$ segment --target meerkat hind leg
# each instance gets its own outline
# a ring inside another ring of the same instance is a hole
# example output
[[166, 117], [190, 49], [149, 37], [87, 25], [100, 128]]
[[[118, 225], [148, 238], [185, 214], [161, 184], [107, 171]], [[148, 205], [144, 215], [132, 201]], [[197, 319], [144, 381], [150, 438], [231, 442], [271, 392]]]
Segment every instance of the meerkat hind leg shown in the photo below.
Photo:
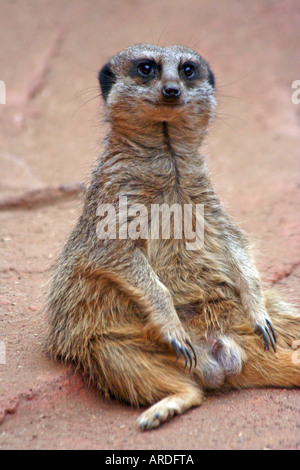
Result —
[[165, 398], [153, 405], [138, 418], [138, 427], [144, 430], [149, 430], [157, 427], [171, 418], [175, 415], [180, 415], [192, 407], [201, 405], [203, 401], [203, 393], [200, 387], [191, 383], [182, 388], [182, 391]]
[[200, 383], [195, 375], [187, 370], [184, 359], [181, 355], [177, 360], [172, 348], [168, 348], [164, 345], [156, 344], [146, 338], [144, 334], [144, 328], [140, 325], [123, 325], [122, 330], [112, 329], [103, 337], [97, 336], [92, 339], [89, 349], [91, 356], [87, 363], [92, 364], [92, 376], [96, 378], [99, 389], [106, 390], [117, 398], [136, 406], [152, 406], [143, 413], [138, 421], [138, 426], [144, 430], [154, 428], [171, 418], [175, 414], [181, 414], [190, 408], [201, 404], [203, 400], [203, 394]]

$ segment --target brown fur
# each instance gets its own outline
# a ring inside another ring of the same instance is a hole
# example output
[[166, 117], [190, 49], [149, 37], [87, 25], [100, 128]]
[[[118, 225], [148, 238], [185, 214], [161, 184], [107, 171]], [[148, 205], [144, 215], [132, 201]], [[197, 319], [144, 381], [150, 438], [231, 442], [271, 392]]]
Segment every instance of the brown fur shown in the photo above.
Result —
[[[47, 338], [47, 349], [53, 357], [77, 364], [100, 390], [134, 405], [153, 405], [138, 419], [141, 429], [152, 429], [172, 416], [202, 403], [204, 390], [259, 386], [300, 386], [300, 367], [292, 363], [292, 342], [300, 337], [300, 318], [289, 305], [276, 299], [274, 293], [264, 293], [250, 253], [246, 237], [228, 218], [210, 183], [203, 156], [198, 152], [215, 109], [214, 85], [208, 64], [195, 52], [179, 46], [164, 48], [142, 44], [127, 49], [110, 60], [100, 75], [110, 129], [104, 144], [104, 149], [93, 172], [86, 196], [82, 214], [57, 262], [48, 299], [49, 332]], [[186, 250], [186, 239], [136, 238], [99, 240], [96, 231], [98, 222], [97, 209], [99, 204], [113, 204], [118, 215], [119, 199], [122, 195], [127, 197], [129, 204], [144, 204], [150, 210], [150, 204], [205, 204], [204, 246], [198, 251]], [[265, 351], [261, 335], [257, 334], [257, 325], [264, 329], [272, 324], [278, 336], [277, 352]], [[150, 81], [140, 76], [136, 64], [147, 59], [158, 65]], [[181, 94], [174, 107], [162, 97], [162, 86], [180, 87]], [[191, 62], [197, 64], [197, 75], [192, 81], [183, 76], [182, 65]], [[185, 368], [184, 354], [193, 356], [192, 344], [197, 355], [197, 367]], [[177, 361], [174, 346], [180, 347], [182, 353]]]

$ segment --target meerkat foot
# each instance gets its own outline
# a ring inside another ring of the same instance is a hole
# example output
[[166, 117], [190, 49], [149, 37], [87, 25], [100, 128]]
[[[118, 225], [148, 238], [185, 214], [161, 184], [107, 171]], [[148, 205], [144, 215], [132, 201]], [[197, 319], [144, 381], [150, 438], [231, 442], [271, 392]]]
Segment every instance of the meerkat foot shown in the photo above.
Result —
[[203, 401], [203, 394], [201, 389], [195, 386], [191, 385], [187, 391], [169, 396], [163, 399], [149, 408], [137, 420], [138, 428], [144, 431], [156, 428], [165, 422], [169, 420], [175, 415], [180, 415], [192, 407], [201, 405]]

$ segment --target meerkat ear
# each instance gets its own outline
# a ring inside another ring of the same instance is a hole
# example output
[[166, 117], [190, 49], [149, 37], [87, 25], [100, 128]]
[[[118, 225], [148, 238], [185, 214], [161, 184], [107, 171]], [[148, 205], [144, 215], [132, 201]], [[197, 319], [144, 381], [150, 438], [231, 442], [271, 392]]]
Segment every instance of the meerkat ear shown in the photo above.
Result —
[[215, 88], [215, 78], [213, 73], [209, 67], [208, 69], [208, 81], [210, 85], [214, 88]]
[[98, 77], [100, 84], [102, 95], [105, 100], [106, 100], [111, 89], [114, 83], [116, 78], [110, 67], [110, 66], [109, 62], [103, 66], [98, 75]]

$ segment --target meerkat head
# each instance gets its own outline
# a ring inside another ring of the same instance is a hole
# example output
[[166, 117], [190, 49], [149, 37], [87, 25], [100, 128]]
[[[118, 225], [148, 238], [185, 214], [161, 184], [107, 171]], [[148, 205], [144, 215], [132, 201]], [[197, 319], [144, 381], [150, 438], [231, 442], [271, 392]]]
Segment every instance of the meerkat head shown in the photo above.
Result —
[[99, 72], [99, 78], [102, 94], [105, 101], [109, 120], [126, 120], [129, 126], [131, 121], [140, 122], [164, 121], [168, 122], [183, 119], [186, 125], [189, 120], [195, 125], [206, 126], [213, 114], [215, 103], [214, 95], [215, 87], [214, 76], [208, 64], [199, 54], [188, 48], [180, 46], [173, 46], [164, 48], [148, 44], [138, 44], [128, 48], [112, 58]]

